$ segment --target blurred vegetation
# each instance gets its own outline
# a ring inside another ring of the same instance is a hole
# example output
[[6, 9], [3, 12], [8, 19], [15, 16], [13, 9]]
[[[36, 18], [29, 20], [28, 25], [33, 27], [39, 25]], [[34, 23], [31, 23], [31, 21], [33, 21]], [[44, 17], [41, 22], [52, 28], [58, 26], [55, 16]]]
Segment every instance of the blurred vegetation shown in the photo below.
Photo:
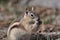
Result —
[[4, 5], [8, 3], [10, 1], [8, 0], [0, 0], [0, 4]]
[[50, 18], [46, 20], [45, 19], [44, 24], [48, 24], [52, 23], [52, 18]]
[[44, 24], [50, 24], [54, 21], [55, 17], [53, 18], [52, 16], [54, 15], [49, 15], [51, 16], [46, 16], [46, 18], [44, 20]]

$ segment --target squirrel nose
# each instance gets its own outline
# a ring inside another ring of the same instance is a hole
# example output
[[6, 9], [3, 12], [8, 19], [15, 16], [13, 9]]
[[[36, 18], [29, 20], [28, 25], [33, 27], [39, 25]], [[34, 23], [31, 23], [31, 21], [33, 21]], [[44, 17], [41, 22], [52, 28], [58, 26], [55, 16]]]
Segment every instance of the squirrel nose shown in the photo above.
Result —
[[42, 20], [41, 22], [40, 18], [37, 19], [38, 23], [37, 22], [38, 25], [42, 24]]

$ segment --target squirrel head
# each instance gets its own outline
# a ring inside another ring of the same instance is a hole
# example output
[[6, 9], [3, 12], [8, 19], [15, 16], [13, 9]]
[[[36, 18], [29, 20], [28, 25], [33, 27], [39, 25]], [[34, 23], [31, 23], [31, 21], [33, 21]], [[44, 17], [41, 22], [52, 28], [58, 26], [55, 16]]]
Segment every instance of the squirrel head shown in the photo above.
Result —
[[38, 14], [34, 12], [34, 8], [33, 7], [29, 9], [27, 7], [26, 9], [24, 17], [27, 21], [31, 23], [35, 23], [36, 21], [37, 24], [41, 24], [42, 22], [40, 19], [39, 15]]

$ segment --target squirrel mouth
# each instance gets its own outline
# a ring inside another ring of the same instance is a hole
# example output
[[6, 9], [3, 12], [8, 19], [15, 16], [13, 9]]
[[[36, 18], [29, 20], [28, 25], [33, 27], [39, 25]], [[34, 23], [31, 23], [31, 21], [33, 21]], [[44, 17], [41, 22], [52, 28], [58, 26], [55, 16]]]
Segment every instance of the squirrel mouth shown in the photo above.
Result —
[[38, 25], [42, 24], [42, 22], [39, 18], [37, 21], [39, 22], [37, 23]]
[[30, 21], [29, 24], [34, 24], [36, 22], [34, 21]]
[[36, 23], [38, 25], [42, 24], [42, 21], [39, 19], [35, 21], [30, 21], [29, 24], [35, 24]]

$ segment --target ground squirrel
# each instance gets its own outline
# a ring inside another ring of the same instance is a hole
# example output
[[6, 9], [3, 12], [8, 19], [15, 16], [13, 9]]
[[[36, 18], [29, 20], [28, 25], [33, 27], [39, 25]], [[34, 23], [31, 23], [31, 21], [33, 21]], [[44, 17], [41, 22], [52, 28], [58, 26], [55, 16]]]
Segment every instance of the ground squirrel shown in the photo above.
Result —
[[[23, 17], [20, 21], [21, 22], [16, 22], [9, 26], [7, 34], [8, 38], [8, 40], [22, 40], [21, 37], [26, 34], [28, 34], [26, 35], [33, 33], [31, 32], [36, 32], [38, 28], [38, 27], [41, 23], [40, 16], [39, 18], [38, 13], [37, 15], [34, 11], [26, 9], [26, 12], [24, 12], [24, 16]], [[24, 40], [26, 40], [25, 38]]]

